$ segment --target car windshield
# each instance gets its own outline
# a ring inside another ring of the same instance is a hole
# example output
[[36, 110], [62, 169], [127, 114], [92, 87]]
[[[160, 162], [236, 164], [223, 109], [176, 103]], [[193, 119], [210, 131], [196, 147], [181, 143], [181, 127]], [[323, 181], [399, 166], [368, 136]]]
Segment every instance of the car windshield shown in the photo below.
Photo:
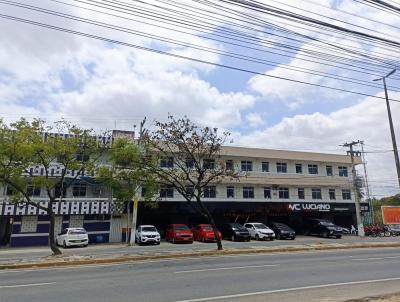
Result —
[[255, 223], [257, 224], [253, 224], [255, 228], [260, 229], [267, 229], [266, 225], [265, 225], [261, 223]]
[[81, 234], [86, 234], [86, 231], [84, 230], [70, 230], [69, 233], [70, 234], [74, 235]]
[[231, 223], [232, 230], [243, 230], [244, 228], [243, 226], [237, 223], [233, 223], [232, 225]]
[[275, 226], [281, 229], [285, 230], [289, 230], [290, 228], [287, 226], [283, 224], [277, 223], [276, 222]]
[[321, 221], [320, 224], [324, 226], [335, 226], [332, 222], [326, 221]]
[[211, 226], [203, 226], [202, 229], [208, 231], [212, 231], [213, 230]]
[[142, 231], [147, 232], [157, 232], [157, 229], [154, 227], [144, 227], [143, 226]]
[[174, 229], [177, 230], [188, 230], [190, 229], [186, 226], [175, 226]]

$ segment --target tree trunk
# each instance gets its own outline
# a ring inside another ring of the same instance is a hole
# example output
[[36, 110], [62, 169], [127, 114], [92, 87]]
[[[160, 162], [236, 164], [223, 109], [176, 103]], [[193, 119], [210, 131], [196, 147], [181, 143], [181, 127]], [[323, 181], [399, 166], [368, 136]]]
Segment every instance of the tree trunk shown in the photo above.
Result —
[[214, 232], [214, 236], [216, 240], [218, 250], [223, 250], [223, 248], [221, 240], [219, 237], [218, 230], [216, 226], [215, 222], [211, 214], [206, 207], [202, 204], [201, 200], [197, 200], [197, 202], [207, 218], [208, 218], [209, 222], [210, 223], [212, 227]]
[[57, 245], [55, 241], [55, 216], [53, 210], [53, 205], [54, 201], [50, 201], [49, 204], [48, 209], [48, 213], [50, 217], [49, 234], [49, 244], [51, 249], [53, 253], [53, 255], [60, 255], [62, 254], [61, 250], [57, 247]]

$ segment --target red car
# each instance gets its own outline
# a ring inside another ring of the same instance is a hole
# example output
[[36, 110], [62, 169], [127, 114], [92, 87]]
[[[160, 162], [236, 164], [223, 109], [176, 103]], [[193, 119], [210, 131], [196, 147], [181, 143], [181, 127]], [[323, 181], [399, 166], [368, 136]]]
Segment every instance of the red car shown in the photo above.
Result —
[[[216, 242], [213, 229], [211, 225], [209, 224], [200, 224], [193, 228], [194, 241], [195, 240], [206, 242]], [[222, 238], [222, 236], [220, 232], [218, 230], [218, 234], [220, 241]]]
[[182, 224], [172, 224], [167, 227], [165, 234], [166, 238], [166, 241], [169, 241], [173, 243], [182, 242], [194, 243], [193, 242], [193, 234], [192, 232], [186, 225]]

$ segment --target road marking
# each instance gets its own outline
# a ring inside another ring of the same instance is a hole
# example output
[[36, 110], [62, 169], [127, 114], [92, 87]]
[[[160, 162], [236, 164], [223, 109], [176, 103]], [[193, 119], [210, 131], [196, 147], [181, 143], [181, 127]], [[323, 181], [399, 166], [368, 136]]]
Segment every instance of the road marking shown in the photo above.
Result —
[[42, 286], [55, 284], [57, 282], [48, 282], [46, 283], [41, 283], [25, 284], [9, 285], [5, 285], [1, 286], [0, 284], [0, 289], [7, 288], [16, 288], [27, 287], [31, 287]]
[[298, 287], [282, 289], [263, 291], [246, 293], [229, 295], [201, 298], [185, 300], [173, 301], [176, 302], [200, 302], [218, 300], [237, 298], [243, 297], [247, 297], [259, 295], [279, 293], [286, 292], [298, 291], [302, 290], [313, 289], [333, 287], [339, 286], [352, 285], [366, 284], [380, 282], [396, 281], [400, 280], [400, 276], [396, 278], [377, 279], [373, 280], [356, 281], [337, 283], [323, 284], [317, 285]]
[[357, 261], [361, 261], [378, 260], [392, 259], [396, 259], [400, 258], [400, 256], [389, 256], [385, 257], [378, 257], [362, 258], [355, 258], [351, 260]]
[[271, 267], [279, 267], [280, 265], [276, 264], [278, 265], [267, 264], [269, 265], [261, 265], [245, 266], [227, 267], [216, 268], [204, 269], [189, 270], [181, 271], [177, 271], [173, 273], [177, 274], [184, 273], [201, 272], [210, 271], [225, 270], [244, 269], [248, 268], [252, 268]]

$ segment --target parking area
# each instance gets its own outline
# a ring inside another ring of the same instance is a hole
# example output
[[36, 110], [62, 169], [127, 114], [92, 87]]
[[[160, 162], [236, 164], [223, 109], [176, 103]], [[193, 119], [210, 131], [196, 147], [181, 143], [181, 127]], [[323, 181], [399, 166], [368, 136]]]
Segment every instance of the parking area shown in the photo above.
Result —
[[[168, 242], [162, 241], [160, 245], [142, 245], [128, 246], [124, 243], [114, 244], [100, 244], [90, 245], [85, 248], [69, 248], [65, 249], [61, 248], [64, 254], [70, 256], [95, 256], [130, 255], [137, 254], [141, 255], [164, 254], [175, 252], [216, 250], [216, 243], [193, 242], [193, 244], [173, 244]], [[234, 242], [226, 240], [222, 241], [224, 248], [254, 248], [272, 246], [300, 246], [322, 244], [358, 243], [377, 242], [400, 242], [400, 237], [385, 237], [377, 238], [365, 237], [361, 238], [356, 236], [344, 236], [340, 239], [331, 239], [309, 236], [299, 236], [294, 240], [257, 241], [253, 240], [249, 242]], [[44, 245], [40, 247], [18, 248], [4, 248], [0, 249], [0, 263], [15, 261], [23, 261], [43, 257], [50, 255], [50, 249]]]

